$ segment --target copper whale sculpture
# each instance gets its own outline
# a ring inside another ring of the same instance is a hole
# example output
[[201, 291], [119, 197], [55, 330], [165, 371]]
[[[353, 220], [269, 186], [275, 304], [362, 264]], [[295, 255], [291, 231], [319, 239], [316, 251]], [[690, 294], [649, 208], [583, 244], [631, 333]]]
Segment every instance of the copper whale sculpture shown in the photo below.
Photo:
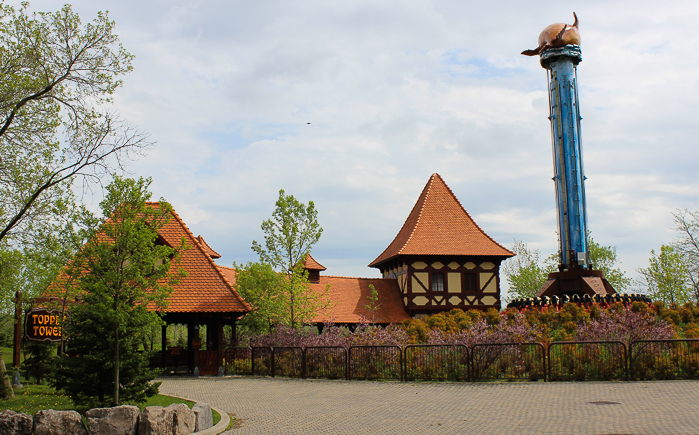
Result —
[[573, 13], [575, 20], [574, 24], [570, 25], [562, 23], [557, 23], [550, 25], [543, 30], [539, 36], [538, 42], [539, 46], [533, 50], [524, 50], [521, 54], [529, 56], [538, 55], [550, 48], [561, 47], [570, 44], [580, 45], [581, 40], [578, 28], [578, 18], [574, 11]]

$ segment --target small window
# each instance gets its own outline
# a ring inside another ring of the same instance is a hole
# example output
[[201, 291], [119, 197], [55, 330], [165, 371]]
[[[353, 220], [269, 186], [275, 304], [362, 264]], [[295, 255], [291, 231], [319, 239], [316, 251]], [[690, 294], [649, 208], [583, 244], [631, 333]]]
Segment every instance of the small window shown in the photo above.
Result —
[[440, 273], [433, 273], [432, 276], [432, 286], [431, 290], [434, 292], [443, 292], [444, 290], [444, 274]]
[[474, 292], [478, 290], [476, 283], [476, 274], [472, 273], [465, 273], [464, 276], [464, 291], [469, 292]]

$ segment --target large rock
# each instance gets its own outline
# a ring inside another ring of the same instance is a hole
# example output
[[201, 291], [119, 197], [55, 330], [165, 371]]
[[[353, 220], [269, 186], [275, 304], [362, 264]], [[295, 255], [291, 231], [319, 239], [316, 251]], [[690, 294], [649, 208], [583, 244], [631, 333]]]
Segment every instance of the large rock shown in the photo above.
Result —
[[194, 412], [196, 421], [195, 428], [195, 432], [203, 431], [212, 427], [213, 425], [213, 416], [210, 404], [201, 402], [198, 402], [193, 406], [192, 411]]
[[138, 435], [185, 435], [193, 433], [195, 430], [196, 420], [195, 413], [184, 404], [173, 404], [165, 408], [158, 406], [147, 407], [141, 414], [139, 418], [139, 430]]
[[140, 412], [139, 408], [135, 406], [125, 405], [109, 408], [97, 408], [89, 410], [85, 413], [90, 434], [101, 435], [136, 435], [138, 430], [138, 423]]
[[6, 410], [0, 414], [0, 434], [15, 435], [28, 435], [32, 433], [33, 421], [32, 416], [21, 413], [17, 413], [11, 410]]
[[84, 427], [81, 415], [75, 411], [58, 411], [49, 409], [38, 411], [34, 416], [34, 422], [33, 429], [34, 435], [84, 435], [88, 433]]

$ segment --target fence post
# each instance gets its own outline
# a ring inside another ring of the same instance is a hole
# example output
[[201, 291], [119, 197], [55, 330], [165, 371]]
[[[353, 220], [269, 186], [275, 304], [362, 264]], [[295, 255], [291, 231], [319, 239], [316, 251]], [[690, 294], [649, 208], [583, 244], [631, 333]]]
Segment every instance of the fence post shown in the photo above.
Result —
[[351, 368], [351, 354], [352, 346], [351, 346], [347, 349], [346, 360], [346, 376], [347, 380], [351, 380], [351, 372], [350, 374]]
[[463, 345], [466, 347], [467, 361], [467, 380], [468, 382], [472, 382], [472, 352], [470, 348], [466, 345]]
[[307, 348], [303, 348], [302, 351], [302, 368], [301, 375], [302, 379], [305, 379], [307, 376], [306, 355]]
[[628, 365], [629, 369], [628, 371], [629, 377], [628, 381], [629, 380], [633, 379], [633, 352], [634, 344], [638, 342], [634, 341], [629, 344], [629, 356]]
[[552, 381], [551, 376], [551, 360], [550, 355], [551, 343], [549, 343], [546, 347], [546, 364], [548, 380], [550, 382]]
[[270, 348], [271, 352], [271, 377], [274, 378], [275, 376], [275, 348], [273, 347]]
[[404, 356], [405, 347], [400, 347], [400, 374], [401, 382], [406, 382], [406, 373], [405, 366], [406, 360]]
[[626, 371], [626, 380], [628, 381], [631, 375], [631, 345], [629, 342], [629, 347], [627, 351], [626, 347], [626, 343], [623, 343], [624, 347], [624, 368]]

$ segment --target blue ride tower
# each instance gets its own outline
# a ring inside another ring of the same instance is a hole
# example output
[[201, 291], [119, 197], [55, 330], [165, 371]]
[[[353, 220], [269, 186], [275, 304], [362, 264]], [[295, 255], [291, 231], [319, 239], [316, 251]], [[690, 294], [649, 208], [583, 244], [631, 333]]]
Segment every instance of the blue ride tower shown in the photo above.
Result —
[[604, 273], [593, 269], [589, 256], [587, 236], [588, 232], [585, 196], [585, 176], [583, 166], [579, 102], [577, 85], [577, 66], [582, 60], [580, 45], [568, 44], [560, 47], [551, 47], [540, 52], [540, 63], [547, 71], [551, 130], [557, 212], [560, 256], [558, 272], [550, 274], [548, 280], [537, 294], [538, 297], [547, 296], [588, 296], [615, 294], [614, 290], [604, 277]]

